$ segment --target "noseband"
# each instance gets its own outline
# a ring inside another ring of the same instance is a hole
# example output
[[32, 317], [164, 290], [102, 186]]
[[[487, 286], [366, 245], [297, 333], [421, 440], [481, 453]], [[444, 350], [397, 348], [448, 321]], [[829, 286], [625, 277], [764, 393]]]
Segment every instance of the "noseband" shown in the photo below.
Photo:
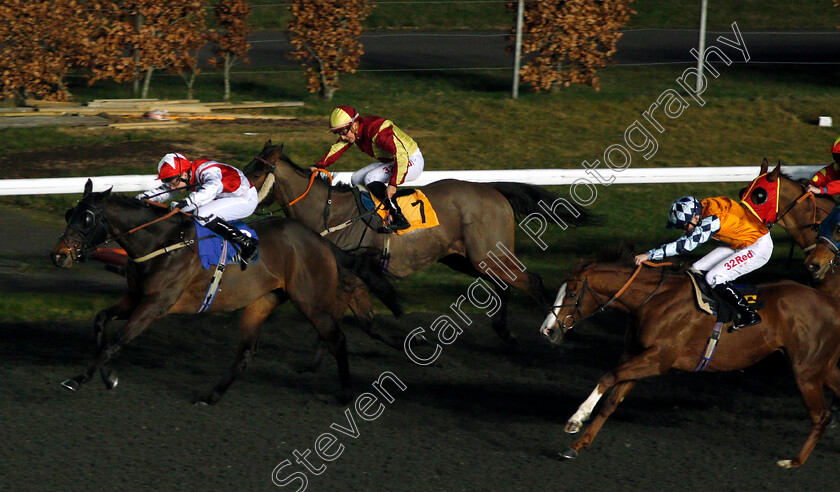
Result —
[[[615, 301], [621, 296], [635, 279], [638, 274], [645, 265], [655, 268], [673, 265], [669, 262], [657, 263], [643, 261], [636, 269], [629, 279], [616, 294], [609, 299], [603, 302], [601, 297], [589, 286], [588, 279], [570, 279], [565, 282], [582, 282], [583, 285], [576, 301], [573, 305], [569, 304], [556, 305], [552, 307], [552, 313], [557, 318], [558, 310], [565, 307], [574, 306], [573, 314], [565, 316], [560, 324], [561, 328], [565, 331], [573, 328], [578, 320], [574, 315], [576, 313], [582, 316], [580, 320], [586, 319], [592, 316], [602, 313]], [[593, 312], [583, 317], [580, 307], [584, 296], [587, 291], [594, 297], [598, 306]], [[664, 269], [662, 277], [654, 290], [636, 307], [631, 312], [638, 310], [648, 302], [652, 298], [668, 277]], [[571, 317], [572, 323], [567, 327], [565, 321]]]

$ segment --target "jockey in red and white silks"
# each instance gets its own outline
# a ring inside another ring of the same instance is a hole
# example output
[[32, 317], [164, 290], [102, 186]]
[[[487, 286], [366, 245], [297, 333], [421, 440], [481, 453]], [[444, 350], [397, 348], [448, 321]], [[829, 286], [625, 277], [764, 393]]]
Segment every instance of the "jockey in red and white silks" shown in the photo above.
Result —
[[[174, 202], [185, 212], [195, 212], [196, 219], [203, 225], [217, 217], [227, 221], [240, 219], [250, 216], [256, 208], [258, 203], [256, 188], [252, 186], [246, 176], [238, 169], [230, 165], [207, 159], [200, 159], [190, 163], [189, 167], [182, 166], [182, 173], [186, 168], [189, 175], [188, 188], [194, 188], [185, 199]], [[164, 183], [159, 187], [140, 194], [136, 198], [145, 198], [161, 203], [169, 201], [179, 189]]]
[[137, 199], [146, 199], [161, 203], [171, 199], [177, 191], [185, 192], [192, 189], [184, 200], [174, 201], [169, 205], [171, 210], [179, 209], [184, 212], [192, 212], [196, 221], [220, 236], [234, 243], [238, 248], [244, 265], [255, 260], [258, 241], [232, 225], [228, 221], [246, 218], [252, 214], [258, 205], [258, 192], [240, 170], [230, 165], [207, 159], [201, 159], [191, 162], [179, 153], [171, 153], [164, 156], [158, 165], [158, 177], [162, 182], [161, 186], [137, 195]]

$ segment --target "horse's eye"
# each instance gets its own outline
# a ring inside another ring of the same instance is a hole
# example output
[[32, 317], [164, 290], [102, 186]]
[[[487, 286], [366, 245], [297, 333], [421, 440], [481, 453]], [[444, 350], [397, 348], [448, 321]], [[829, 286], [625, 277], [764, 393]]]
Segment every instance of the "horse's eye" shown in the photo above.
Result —
[[576, 294], [575, 293], [572, 293], [568, 294], [568, 297], [571, 298], [575, 298], [576, 296]]
[[768, 197], [767, 191], [761, 187], [756, 187], [750, 194], [750, 198], [753, 203], [757, 205], [761, 205], [765, 203]]

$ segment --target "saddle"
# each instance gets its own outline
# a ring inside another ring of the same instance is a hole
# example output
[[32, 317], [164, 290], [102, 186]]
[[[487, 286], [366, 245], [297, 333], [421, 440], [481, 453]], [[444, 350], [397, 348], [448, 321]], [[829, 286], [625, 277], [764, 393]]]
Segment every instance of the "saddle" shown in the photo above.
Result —
[[[412, 188], [399, 188], [394, 198], [411, 226], [407, 229], [396, 231], [396, 234], [401, 235], [417, 229], [433, 227], [439, 225], [436, 213], [427, 197], [422, 191]], [[391, 232], [386, 226], [387, 211], [380, 209], [375, 213], [371, 213], [379, 207], [379, 201], [363, 188], [359, 186], [351, 188], [360, 215], [368, 227], [379, 233]]]
[[[713, 291], [706, 281], [702, 273], [692, 269], [685, 271], [692, 283], [695, 294], [695, 300], [698, 308], [706, 313], [717, 316], [716, 321], [722, 323], [726, 323], [732, 321], [737, 321], [739, 316], [737, 311], [727, 303], [721, 300], [717, 294]], [[738, 290], [755, 310], [759, 310], [763, 308], [765, 304], [759, 297], [761, 292], [757, 285], [749, 285], [736, 284], [732, 286]]]
[[[219, 236], [197, 222], [193, 220], [195, 227], [198, 246], [198, 251], [201, 262], [204, 269], [208, 269], [219, 264], [223, 247], [224, 240]], [[241, 262], [236, 248], [229, 243], [227, 249], [227, 253], [224, 262], [228, 264], [237, 264]], [[239, 221], [231, 221], [230, 223], [251, 237], [258, 239], [256, 232], [243, 222]], [[258, 250], [257, 258], [253, 263], [259, 262], [259, 252]]]

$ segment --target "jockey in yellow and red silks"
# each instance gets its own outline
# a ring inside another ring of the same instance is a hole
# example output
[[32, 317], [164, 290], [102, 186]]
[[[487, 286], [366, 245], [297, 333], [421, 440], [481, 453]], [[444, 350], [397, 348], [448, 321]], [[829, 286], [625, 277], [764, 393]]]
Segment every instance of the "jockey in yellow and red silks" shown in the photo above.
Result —
[[815, 194], [826, 194], [831, 195], [840, 194], [840, 136], [834, 142], [831, 150], [833, 158], [835, 162], [818, 171], [811, 179], [809, 183], [808, 190]]
[[424, 169], [424, 158], [415, 141], [387, 119], [375, 116], [361, 116], [354, 108], [347, 106], [338, 106], [332, 112], [330, 118], [330, 131], [340, 138], [319, 161], [310, 169], [324, 168], [336, 162], [347, 149], [354, 144], [365, 153], [379, 160], [355, 172], [350, 179], [353, 186], [364, 185], [390, 211], [391, 219], [390, 227], [397, 230], [408, 228], [409, 224], [393, 198], [399, 184], [416, 179]]

